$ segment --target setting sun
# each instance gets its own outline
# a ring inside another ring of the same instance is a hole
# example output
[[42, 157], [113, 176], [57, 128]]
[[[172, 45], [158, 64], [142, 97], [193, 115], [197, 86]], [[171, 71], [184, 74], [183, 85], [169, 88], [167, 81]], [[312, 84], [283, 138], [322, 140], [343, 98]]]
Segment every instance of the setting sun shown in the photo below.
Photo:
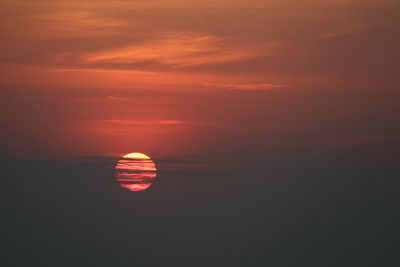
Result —
[[115, 168], [116, 174], [116, 180], [120, 183], [121, 187], [125, 188], [131, 191], [141, 191], [150, 187], [153, 181], [156, 177], [156, 167], [154, 163], [151, 158], [146, 155], [142, 153], [135, 152], [124, 155], [118, 162]]

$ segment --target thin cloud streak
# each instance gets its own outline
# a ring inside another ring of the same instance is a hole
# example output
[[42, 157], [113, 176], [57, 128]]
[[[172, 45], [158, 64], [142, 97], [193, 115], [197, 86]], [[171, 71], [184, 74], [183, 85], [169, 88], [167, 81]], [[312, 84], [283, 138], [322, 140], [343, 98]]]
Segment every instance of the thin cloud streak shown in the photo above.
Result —
[[106, 123], [124, 125], [170, 125], [175, 125], [190, 124], [194, 122], [181, 121], [173, 120], [148, 121], [144, 121], [136, 120], [138, 121], [132, 120], [101, 120], [96, 122], [101, 123]]
[[239, 61], [259, 56], [261, 53], [253, 48], [227, 47], [225, 38], [207, 35], [203, 36], [194, 34], [176, 33], [168, 33], [163, 38], [146, 43], [109, 50], [97, 52], [82, 56], [83, 64], [103, 63], [114, 64], [129, 64], [141, 62], [152, 62], [164, 65], [170, 65], [177, 68], [188, 66], [213, 64], [224, 63]]
[[207, 83], [206, 86], [210, 86], [220, 88], [228, 89], [243, 90], [247, 91], [248, 90], [266, 90], [283, 88], [287, 88], [287, 86], [278, 84], [265, 83], [249, 84], [242, 84], [224, 83]]

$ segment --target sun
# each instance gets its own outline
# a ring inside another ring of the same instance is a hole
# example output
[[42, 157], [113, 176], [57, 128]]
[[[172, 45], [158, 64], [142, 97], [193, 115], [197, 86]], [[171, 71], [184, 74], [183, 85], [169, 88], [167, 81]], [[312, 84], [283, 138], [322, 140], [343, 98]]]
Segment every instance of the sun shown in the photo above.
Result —
[[157, 175], [157, 170], [155, 164], [151, 158], [145, 154], [136, 152], [124, 155], [117, 163], [115, 168], [116, 176], [116, 181], [124, 188], [131, 191], [141, 191], [146, 189], [150, 187]]
[[130, 153], [123, 156], [123, 158], [138, 159], [150, 159], [150, 157], [142, 153], [134, 152], [135, 153]]

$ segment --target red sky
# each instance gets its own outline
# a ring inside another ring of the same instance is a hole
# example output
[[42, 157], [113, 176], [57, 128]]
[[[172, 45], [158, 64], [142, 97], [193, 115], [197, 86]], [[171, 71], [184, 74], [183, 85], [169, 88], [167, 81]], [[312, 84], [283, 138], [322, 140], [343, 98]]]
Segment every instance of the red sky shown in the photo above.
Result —
[[400, 141], [399, 113], [398, 70], [400, 40], [399, 33], [400, 26], [398, 1], [356, 0], [329, 0], [289, 1], [285, 0], [155, 1], [102, 0], [34, 1], [0, 0], [1, 39], [0, 46], [0, 80], [1, 98], [0, 121], [3, 129], [0, 142], [2, 157], [47, 157], [110, 156], [139, 151], [157, 158], [186, 157], [212, 157], [219, 159], [248, 157], [261, 159], [278, 157], [289, 158], [317, 154], [322, 150], [360, 151], [367, 148], [369, 152], [391, 157]]

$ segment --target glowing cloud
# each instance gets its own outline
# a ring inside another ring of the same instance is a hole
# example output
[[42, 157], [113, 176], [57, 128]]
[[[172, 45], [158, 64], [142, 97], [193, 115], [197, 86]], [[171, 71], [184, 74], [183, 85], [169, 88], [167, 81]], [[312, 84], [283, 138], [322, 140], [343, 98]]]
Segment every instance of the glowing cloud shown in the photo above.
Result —
[[89, 54], [82, 56], [83, 63], [90, 64], [96, 63], [121, 64], [129, 64], [143, 62], [154, 62], [165, 65], [170, 65], [178, 67], [218, 63], [233, 62], [242, 60], [254, 57], [258, 55], [255, 50], [248, 47], [229, 47], [224, 42], [226, 38], [209, 35], [204, 36], [184, 33], [170, 33], [164, 35], [158, 39], [153, 41], [109, 50], [105, 50]]

